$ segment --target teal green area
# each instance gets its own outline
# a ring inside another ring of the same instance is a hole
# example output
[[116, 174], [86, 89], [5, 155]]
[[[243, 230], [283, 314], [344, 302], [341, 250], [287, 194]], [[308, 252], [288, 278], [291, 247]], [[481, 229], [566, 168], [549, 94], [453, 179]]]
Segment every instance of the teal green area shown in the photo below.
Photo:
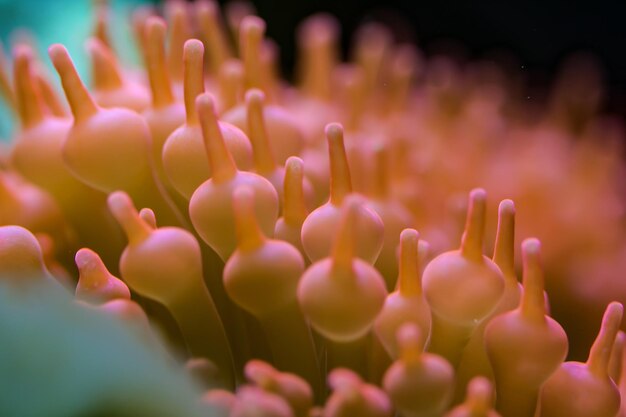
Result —
[[151, 346], [136, 332], [131, 331], [131, 326], [91, 308], [77, 304], [61, 287], [43, 283], [26, 287], [15, 288], [4, 280], [0, 280], [0, 392], [0, 416], [15, 417], [208, 417], [214, 415], [209, 409], [201, 409], [198, 401], [200, 393], [178, 366], [166, 358], [163, 350]]
[[[51, 69], [47, 56], [47, 47], [53, 43], [63, 43], [67, 47], [75, 62], [81, 75], [88, 81], [88, 63], [84, 45], [85, 41], [91, 34], [94, 20], [93, 1], [87, 0], [0, 0], [0, 38], [7, 50], [15, 39], [26, 36], [34, 40], [38, 51], [46, 64]], [[130, 27], [130, 10], [140, 4], [151, 3], [145, 0], [110, 0], [111, 12], [111, 35], [116, 51], [124, 62], [131, 66], [138, 62]], [[15, 118], [3, 101], [0, 105], [0, 140], [8, 141], [15, 126]], [[59, 86], [56, 74], [51, 73], [53, 81]]]

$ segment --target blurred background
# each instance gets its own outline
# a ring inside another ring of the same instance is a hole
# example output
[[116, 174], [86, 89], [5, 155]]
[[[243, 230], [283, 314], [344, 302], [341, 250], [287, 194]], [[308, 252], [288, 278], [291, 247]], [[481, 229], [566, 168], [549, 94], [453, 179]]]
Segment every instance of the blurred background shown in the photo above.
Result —
[[623, 22], [626, 11], [626, 2], [605, 0], [576, 2], [552, 0], [539, 2], [486, 0], [476, 1], [355, 0], [340, 1], [326, 0], [291, 1], [286, 0], [262, 0], [254, 2], [261, 16], [269, 20], [268, 34], [278, 40], [283, 50], [283, 61], [290, 69], [294, 59], [293, 51], [294, 45], [293, 30], [297, 23], [312, 12], [325, 11], [335, 15], [342, 24], [344, 51], [355, 28], [365, 20], [387, 21], [399, 40], [414, 41], [429, 55], [443, 50], [456, 53], [461, 58], [479, 59], [497, 57], [502, 61], [507, 60], [527, 74], [533, 84], [546, 84], [565, 59], [573, 53], [585, 51], [594, 55], [605, 70], [606, 81], [612, 88], [610, 108], [623, 110], [625, 103], [623, 93], [626, 82], [626, 55], [620, 52], [626, 41], [626, 26]]
[[[495, 59], [523, 76], [531, 99], [541, 100], [540, 96], [565, 60], [575, 52], [586, 52], [595, 57], [603, 71], [605, 83], [609, 88], [604, 103], [605, 110], [624, 114], [626, 107], [626, 55], [622, 52], [626, 41], [626, 26], [623, 22], [626, 15], [626, 2], [605, 0], [578, 2], [553, 0], [539, 2], [486, 0], [472, 1], [356, 0], [252, 0], [259, 14], [268, 21], [268, 35], [277, 41], [281, 48], [281, 60], [284, 75], [289, 76], [296, 57], [294, 31], [299, 22], [312, 13], [324, 11], [334, 15], [341, 21], [343, 50], [347, 52], [354, 29], [363, 21], [374, 20], [389, 23], [398, 41], [412, 41], [417, 43], [428, 56], [443, 51], [464, 59]], [[82, 74], [86, 76], [83, 43], [93, 24], [93, 0], [0, 0], [0, 37], [7, 48], [16, 37], [33, 35], [42, 54], [51, 42], [65, 43], [75, 59]], [[112, 35], [117, 49], [126, 63], [137, 62], [127, 25], [117, 25]], [[128, 19], [128, 11], [139, 4], [160, 4], [160, 1], [138, 0], [109, 0], [115, 21], [122, 22]], [[0, 136], [6, 138], [10, 129], [10, 120], [4, 111], [0, 123]]]

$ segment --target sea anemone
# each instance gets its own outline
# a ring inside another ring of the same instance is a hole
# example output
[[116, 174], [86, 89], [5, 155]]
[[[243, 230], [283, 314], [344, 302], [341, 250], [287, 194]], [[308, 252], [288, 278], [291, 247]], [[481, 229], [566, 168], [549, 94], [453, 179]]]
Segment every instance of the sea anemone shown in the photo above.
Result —
[[298, 30], [299, 64], [294, 83], [279, 77], [277, 45], [265, 36], [266, 23], [245, 3], [228, 4], [225, 19], [214, 1], [167, 2], [163, 11], [140, 9], [131, 19], [145, 72], [125, 66], [110, 39], [106, 2], [98, 2], [95, 35], [86, 42], [92, 65], [92, 85], [88, 89], [63, 44], [50, 45], [47, 53], [63, 87], [65, 102], [57, 92], [30, 44], [20, 39], [11, 50], [13, 77], [8, 76], [7, 59], [0, 59], [0, 91], [21, 124], [1, 158], [0, 195], [0, 414], [4, 416], [296, 416], [502, 416], [506, 417], [617, 416], [626, 381], [621, 372], [625, 337], [620, 331], [626, 290], [619, 277], [626, 239], [621, 229], [626, 201], [620, 193], [624, 165], [619, 154], [621, 134], [597, 109], [589, 66], [571, 65], [545, 105], [520, 100], [512, 76], [492, 63], [458, 62], [446, 56], [425, 57], [415, 45], [396, 43], [387, 27], [369, 22], [358, 31], [349, 63], [338, 60], [339, 23], [326, 13], [308, 17]]

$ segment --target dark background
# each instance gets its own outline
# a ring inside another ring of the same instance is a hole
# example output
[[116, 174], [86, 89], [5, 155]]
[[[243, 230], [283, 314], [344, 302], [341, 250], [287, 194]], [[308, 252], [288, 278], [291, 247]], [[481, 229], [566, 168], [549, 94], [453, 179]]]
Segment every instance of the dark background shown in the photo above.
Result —
[[413, 40], [429, 55], [435, 53], [446, 39], [463, 47], [466, 58], [477, 59], [504, 51], [514, 57], [518, 69], [525, 72], [531, 85], [542, 87], [548, 85], [565, 58], [574, 52], [585, 51], [595, 56], [604, 70], [605, 82], [608, 87], [606, 109], [626, 115], [626, 0], [620, 1], [515, 1], [499, 0], [451, 1], [379, 0], [255, 0], [258, 14], [268, 22], [267, 33], [281, 45], [282, 67], [288, 74], [294, 63], [294, 31], [298, 22], [312, 13], [323, 11], [336, 15], [342, 26], [342, 41], [345, 52], [351, 35], [360, 22], [373, 19], [390, 22], [401, 40]]

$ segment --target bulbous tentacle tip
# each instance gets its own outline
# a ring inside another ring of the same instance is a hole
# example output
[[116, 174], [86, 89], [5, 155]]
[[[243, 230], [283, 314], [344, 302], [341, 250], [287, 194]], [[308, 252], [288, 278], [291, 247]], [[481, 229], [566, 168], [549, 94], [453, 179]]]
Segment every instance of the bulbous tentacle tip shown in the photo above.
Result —
[[180, 20], [183, 24], [187, 18], [188, 14], [188, 10], [185, 2], [173, 1], [166, 4], [167, 9], [166, 13], [168, 21], [175, 21]]
[[184, 44], [184, 56], [187, 60], [191, 57], [202, 57], [204, 53], [205, 47], [204, 49], [204, 45], [201, 40], [195, 39], [187, 39]]
[[75, 262], [79, 272], [79, 280], [76, 286], [75, 295], [75, 299], [91, 302], [96, 301], [103, 302], [114, 299], [123, 299], [130, 300], [131, 296], [130, 291], [125, 283], [112, 275], [108, 270], [99, 255], [93, 250], [86, 248], [82, 248], [75, 254]]
[[506, 199], [500, 202], [498, 209], [498, 221], [494, 251], [493, 256], [493, 260], [502, 270], [506, 277], [511, 277], [515, 279], [515, 262], [514, 258], [515, 254], [515, 206], [512, 200]]
[[13, 54], [14, 63], [15, 67], [21, 67], [25, 65], [30, 65], [30, 64], [34, 58], [34, 52], [31, 46], [24, 44], [17, 44], [13, 49], [12, 56]]
[[265, 175], [271, 174], [277, 167], [272, 148], [267, 132], [264, 113], [265, 99], [265, 95], [260, 89], [252, 88], [247, 91], [245, 95], [245, 99], [247, 114], [247, 126], [254, 153], [255, 166], [258, 173]]
[[285, 165], [286, 172], [292, 175], [301, 177], [304, 173], [304, 163], [302, 159], [296, 156], [291, 156], [286, 160]]
[[44, 116], [44, 111], [37, 86], [37, 82], [36, 65], [33, 65], [35, 55], [31, 46], [26, 44], [17, 44], [13, 50], [13, 56], [14, 60], [13, 64], [14, 86], [11, 96], [11, 100], [15, 100], [18, 116], [20, 120], [25, 128], [36, 124], [42, 120]]
[[605, 314], [605, 320], [603, 320], [603, 326], [606, 321], [606, 326], [614, 327], [619, 329], [622, 320], [624, 307], [622, 303], [616, 301], [612, 301], [607, 307]]
[[424, 262], [424, 266], [425, 265], [425, 261], [431, 257], [432, 255], [432, 248], [430, 243], [422, 239], [420, 239], [418, 243], [418, 256], [420, 261]]
[[338, 123], [329, 123], [325, 129], [325, 134], [327, 139], [330, 164], [330, 200], [333, 205], [341, 205], [345, 197], [352, 192], [352, 183], [350, 169], [345, 151], [343, 134], [344, 130], [342, 125]]
[[465, 402], [466, 406], [468, 407], [470, 412], [477, 412], [486, 413], [491, 407], [493, 392], [493, 384], [485, 377], [479, 376], [473, 378], [468, 384]]
[[258, 359], [254, 359], [249, 361], [248, 361], [244, 367], [244, 374], [247, 379], [252, 382], [257, 383], [264, 379], [273, 377], [277, 370], [273, 366], [266, 362]]
[[333, 41], [337, 38], [340, 32], [340, 24], [336, 17], [327, 13], [319, 13], [305, 19], [298, 29], [298, 36], [301, 42], [309, 43], [320, 42], [318, 43]]
[[482, 256], [482, 248], [486, 215], [486, 204], [487, 194], [485, 190], [481, 188], [474, 188], [469, 195], [469, 203], [467, 213], [466, 222], [461, 244], [461, 249], [464, 255], [473, 258], [480, 259]]
[[149, 16], [146, 20], [145, 27], [146, 35], [149, 39], [153, 39], [158, 38], [161, 42], [165, 37], [166, 32], [167, 28], [167, 25], [164, 19], [158, 16]]
[[298, 157], [292, 156], [287, 159], [285, 164], [284, 189], [283, 217], [287, 223], [295, 225], [301, 224], [308, 213], [303, 187], [304, 171], [304, 162]]
[[522, 243], [522, 251], [525, 257], [529, 256], [535, 258], [539, 256], [541, 252], [541, 242], [536, 238], [526, 238]]
[[263, 105], [265, 101], [265, 95], [262, 90], [256, 88], [252, 88], [247, 91], [245, 95], [245, 99], [246, 103], [249, 107], [251, 106], [255, 106], [259, 107]]
[[329, 386], [334, 390], [340, 390], [345, 389], [352, 388], [362, 383], [360, 376], [355, 372], [349, 369], [345, 368], [336, 368], [331, 371], [328, 375], [327, 381]]
[[487, 196], [487, 191], [482, 188], [475, 188], [473, 189], [472, 189], [469, 195], [470, 203], [481, 203], [486, 202]]
[[118, 88], [122, 86], [123, 82], [122, 76], [114, 56], [109, 48], [103, 41], [96, 37], [90, 37], [85, 43], [85, 47], [92, 60], [93, 83], [95, 88]]
[[197, 124], [197, 114], [195, 106], [195, 101], [196, 97], [204, 92], [204, 76], [203, 72], [204, 50], [204, 46], [202, 42], [196, 39], [190, 39], [184, 42], [182, 59], [183, 63], [183, 71], [184, 99], [187, 121], [188, 124]]
[[56, 70], [62, 78], [66, 74], [73, 69], [74, 65], [70, 55], [67, 49], [64, 45], [58, 43], [51, 45], [48, 49], [48, 54], [51, 61]]
[[127, 214], [129, 210], [134, 210], [134, 205], [130, 197], [126, 192], [121, 191], [117, 191], [110, 194], [107, 199], [107, 204], [110, 210], [114, 216], [120, 215]]
[[248, 16], [245, 16], [240, 23], [241, 33], [247, 36], [251, 36], [260, 38], [264, 35], [266, 28], [266, 24], [264, 20], [257, 16], [252, 15]]
[[522, 311], [526, 317], [532, 317], [543, 318], [546, 313], [545, 309], [544, 288], [543, 268], [541, 262], [541, 244], [539, 240], [535, 238], [527, 238], [522, 243], [523, 277], [523, 282], [524, 290], [520, 304]]
[[420, 235], [418, 231], [414, 229], [410, 228], [403, 229], [400, 235], [400, 241], [402, 246], [403, 242], [404, 244], [413, 246], [417, 249], [418, 244]]
[[215, 100], [213, 96], [209, 93], [202, 93], [196, 97], [195, 102], [196, 108], [199, 114], [206, 115], [213, 115], [215, 118]]
[[86, 248], [82, 248], [77, 251], [75, 258], [75, 263], [79, 271], [87, 269], [92, 269], [98, 264], [102, 262], [99, 257], [93, 250]]
[[202, 131], [203, 140], [212, 172], [212, 180], [215, 182], [223, 182], [228, 180], [236, 175], [237, 168], [232, 156], [226, 146], [223, 134], [219, 124], [214, 98], [208, 93], [201, 93], [195, 100], [196, 111]]
[[498, 211], [500, 216], [510, 215], [514, 215], [516, 211], [515, 209], [515, 205], [513, 201], [514, 200], [506, 199], [500, 202]]
[[326, 137], [327, 137], [329, 141], [335, 141], [338, 139], [343, 139], [343, 135], [344, 131], [343, 126], [339, 123], [330, 123], [326, 125], [325, 131]]
[[419, 249], [420, 239], [419, 233], [416, 229], [407, 228], [402, 231], [400, 235], [399, 256], [399, 273], [398, 280], [399, 290], [401, 294], [408, 296], [421, 293], [421, 282]]
[[139, 217], [148, 225], [153, 229], [155, 229], [158, 227], [157, 224], [156, 216], [153, 210], [149, 208], [142, 208], [139, 212]]
[[211, 0], [198, 0], [194, 2], [194, 5], [196, 13], [204, 12], [205, 13], [218, 13], [219, 11], [219, 7], [217, 3], [215, 1]]
[[140, 217], [130, 196], [126, 193], [122, 191], [117, 191], [110, 194], [107, 199], [107, 204], [112, 215], [117, 221], [124, 231], [130, 243], [137, 243], [148, 237], [152, 230], [148, 224]]
[[591, 372], [596, 375], [602, 377], [608, 376], [609, 372], [609, 364], [612, 352], [615, 342], [623, 317], [623, 305], [618, 302], [614, 301], [609, 303], [604, 313], [599, 333], [590, 350], [587, 364]]
[[76, 122], [85, 120], [97, 112], [98, 108], [92, 98], [90, 94], [82, 82], [74, 66], [74, 64], [65, 46], [61, 44], [53, 44], [48, 49], [48, 53], [52, 63], [60, 77], [64, 90], [72, 111], [72, 113]]
[[56, 43], [51, 45], [48, 49], [48, 54], [53, 63], [53, 65], [56, 61], [60, 61], [67, 57], [69, 58], [69, 54], [65, 46], [59, 43]]

